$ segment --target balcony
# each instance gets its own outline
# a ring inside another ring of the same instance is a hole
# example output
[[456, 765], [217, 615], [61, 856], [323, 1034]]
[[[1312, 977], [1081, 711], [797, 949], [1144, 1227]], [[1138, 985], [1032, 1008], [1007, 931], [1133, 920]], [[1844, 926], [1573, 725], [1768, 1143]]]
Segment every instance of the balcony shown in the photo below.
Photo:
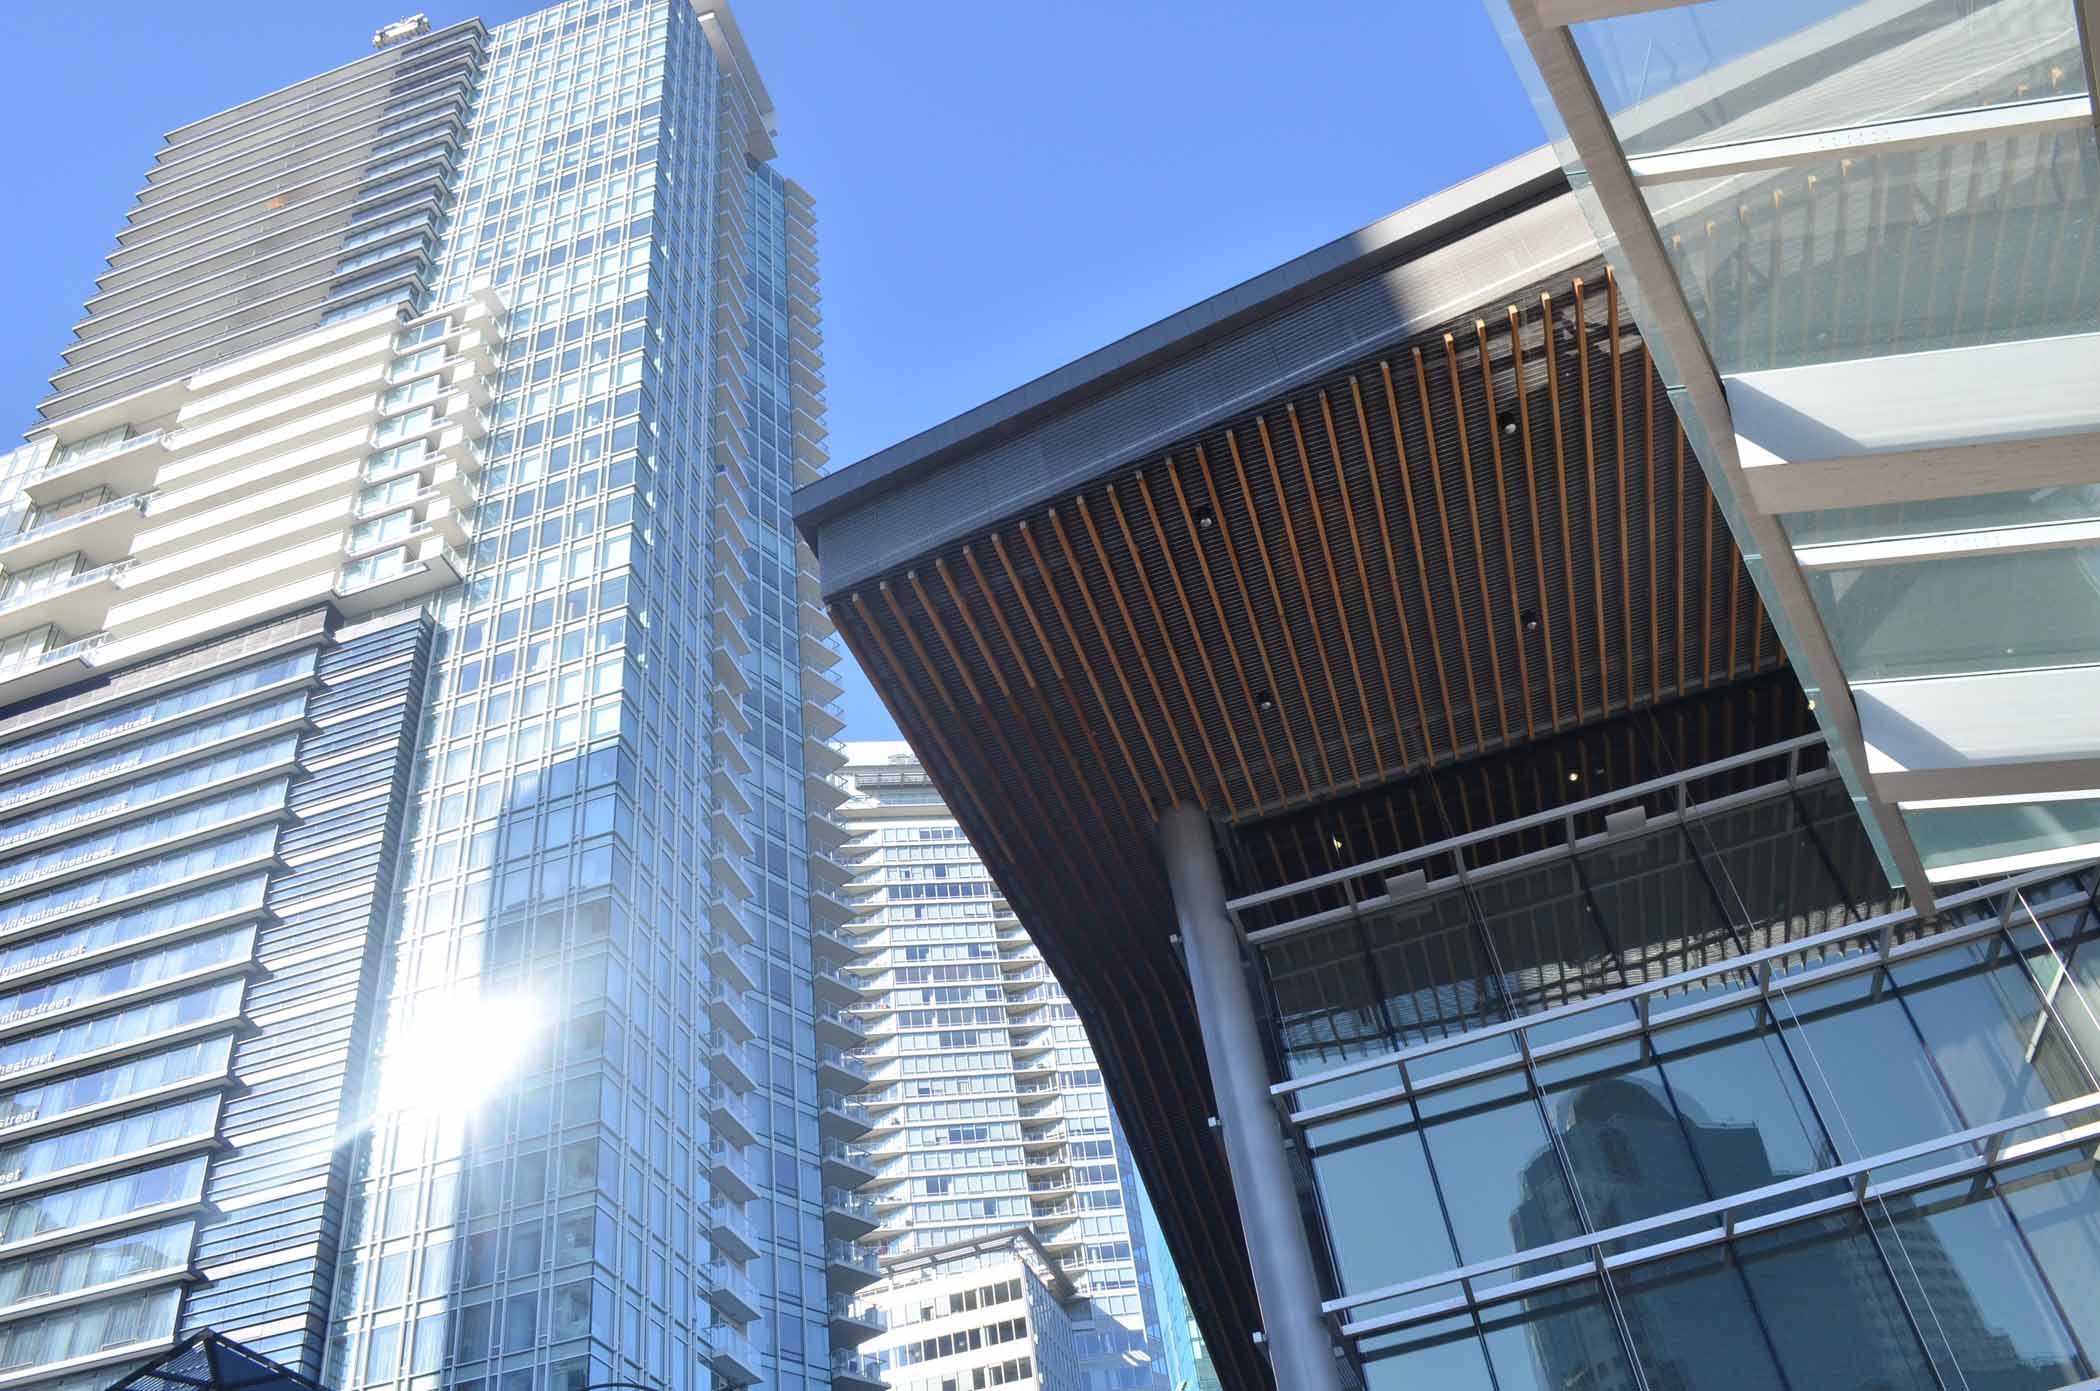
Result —
[[0, 669], [0, 699], [12, 701], [53, 688], [84, 676], [94, 666], [91, 657], [94, 651], [109, 641], [107, 633], [95, 633], [74, 641], [64, 643]]
[[818, 1053], [819, 1082], [824, 1086], [838, 1092], [852, 1092], [864, 1089], [871, 1082], [871, 1073], [864, 1062], [835, 1047], [822, 1047]]
[[739, 1261], [749, 1261], [760, 1253], [757, 1236], [749, 1220], [738, 1206], [718, 1196], [706, 1208], [710, 1238], [718, 1250]]
[[122, 559], [114, 563], [96, 566], [33, 591], [0, 600], [0, 635], [13, 635], [47, 623], [67, 632], [93, 632], [103, 627], [118, 587], [118, 580], [132, 562]]
[[153, 485], [165, 454], [163, 431], [151, 430], [95, 448], [62, 447], [49, 465], [23, 481], [22, 492], [36, 505], [46, 505], [99, 486], [124, 495], [142, 492]]
[[748, 1064], [742, 1044], [718, 1040], [716, 1046], [710, 1050], [707, 1060], [708, 1066], [715, 1076], [739, 1092], [748, 1092], [754, 1089], [756, 1083]]
[[835, 1391], [886, 1391], [888, 1384], [874, 1359], [853, 1351], [834, 1351], [832, 1358], [832, 1385]]
[[737, 1145], [750, 1145], [757, 1140], [760, 1127], [747, 1099], [717, 1081], [706, 1090], [708, 1119], [716, 1134]]
[[849, 1242], [835, 1239], [826, 1242], [826, 1264], [831, 1286], [834, 1290], [844, 1289], [850, 1292], [864, 1287], [880, 1277], [879, 1264], [874, 1253]]
[[833, 1295], [829, 1301], [829, 1313], [834, 1343], [857, 1344], [879, 1336], [889, 1328], [887, 1316], [880, 1308], [862, 1304], [847, 1296]]
[[745, 1335], [729, 1323], [717, 1323], [708, 1330], [710, 1343], [709, 1363], [721, 1383], [733, 1386], [750, 1386], [759, 1382], [763, 1375], [757, 1353]]
[[699, 993], [705, 1002], [709, 1018], [719, 1028], [739, 1043], [747, 1043], [755, 1037], [756, 1031], [744, 1011], [744, 1005], [738, 994], [722, 981], [712, 981], [702, 987]]
[[867, 1199], [839, 1189], [827, 1188], [823, 1196], [824, 1219], [827, 1235], [849, 1240], [855, 1240], [873, 1230], [878, 1225], [872, 1203]]
[[852, 964], [861, 954], [857, 945], [837, 927], [813, 921], [811, 925], [811, 940], [814, 953], [819, 960], [830, 965], [842, 967]]
[[706, 1296], [710, 1304], [726, 1318], [737, 1324], [747, 1324], [759, 1316], [761, 1309], [758, 1297], [748, 1278], [742, 1270], [725, 1261], [718, 1261], [706, 1269], [705, 1276], [708, 1285]]
[[715, 973], [717, 980], [728, 985], [731, 989], [747, 993], [758, 988], [757, 979], [745, 962], [737, 944], [716, 938], [709, 946], [708, 963]]
[[814, 1012], [815, 1032], [819, 1043], [833, 1047], [846, 1048], [857, 1047], [865, 1041], [864, 1033], [856, 1022], [837, 1009], [821, 1008]]
[[828, 1088], [821, 1093], [819, 1113], [820, 1131], [824, 1136], [844, 1140], [858, 1139], [871, 1129], [871, 1117], [868, 1106], [851, 1100]]
[[875, 1163], [870, 1157], [839, 1140], [822, 1140], [820, 1147], [823, 1176], [826, 1183], [840, 1188], [853, 1189], [873, 1181], [877, 1173]]
[[747, 1158], [731, 1147], [718, 1141], [709, 1150], [709, 1177], [717, 1192], [737, 1202], [750, 1202], [760, 1195], [760, 1186]]
[[860, 1004], [861, 992], [857, 985], [849, 981], [837, 971], [819, 967], [813, 971], [813, 982], [817, 999], [839, 1005], [851, 1007]]
[[79, 552], [89, 564], [105, 564], [128, 557], [142, 525], [151, 493], [138, 493], [38, 523], [0, 542], [0, 566], [11, 572], [19, 572], [71, 552]]

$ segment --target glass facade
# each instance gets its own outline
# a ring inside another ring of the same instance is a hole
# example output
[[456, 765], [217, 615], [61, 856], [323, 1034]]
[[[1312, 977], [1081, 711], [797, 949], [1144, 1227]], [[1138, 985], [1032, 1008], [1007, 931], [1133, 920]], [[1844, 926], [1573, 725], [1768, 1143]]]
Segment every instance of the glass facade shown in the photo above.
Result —
[[[433, 283], [440, 298], [490, 288], [508, 305], [508, 348], [487, 439], [471, 579], [435, 607], [442, 638], [392, 962], [376, 1116], [357, 1152], [359, 1196], [342, 1265], [327, 1381], [340, 1387], [446, 1384], [516, 1391], [628, 1379], [673, 1390], [755, 1382], [789, 1391], [828, 1386], [832, 1361], [811, 977], [816, 940], [837, 929], [811, 910], [803, 673], [837, 658], [799, 619], [801, 562], [784, 514], [799, 434], [821, 433], [820, 383], [791, 381], [791, 340], [813, 336], [810, 254], [808, 199], [749, 151], [764, 139], [717, 25], [681, 3], [591, 0], [552, 7], [491, 31]], [[486, 1074], [469, 1107], [389, 1106], [455, 1037], [462, 1017], [514, 1035], [476, 1058]]]
[[1564, 27], [1536, 0], [1501, 0], [1519, 70], [1539, 76], [1538, 102], [1588, 214], [1657, 351], [1657, 364], [1747, 550], [1805, 684], [1815, 693], [1886, 848], [1889, 871], [1922, 900], [1936, 886], [2100, 853], [2100, 821], [2049, 799], [2091, 783], [2080, 767], [2100, 738], [2086, 721], [2049, 721], [2045, 739], [2010, 741], [2003, 734], [2091, 704], [2100, 658], [2089, 636], [2097, 596], [2089, 493], [2096, 478], [2091, 382], [2099, 349], [2100, 140], [2091, 113], [2100, 48], [2089, 9], [2073, 0], [1826, 0], [1801, 6], [1733, 0], [1670, 7], [1606, 2]]
[[[875, 1176], [866, 1188], [880, 1224], [868, 1239], [889, 1264], [931, 1250], [1025, 1227], [1058, 1263], [1080, 1297], [1069, 1314], [1086, 1391], [1167, 1387], [1160, 1290], [1177, 1278], [1150, 1246], [1137, 1177], [1078, 1015], [923, 770], [904, 744], [849, 744], [844, 783], [852, 797], [839, 811], [859, 858], [861, 955], [849, 967], [869, 1043], [860, 1056], [870, 1081], [852, 1103], [873, 1129], [864, 1141]], [[916, 1297], [913, 1286], [884, 1284], [862, 1296], [899, 1325]], [[893, 1378], [910, 1379], [890, 1350], [872, 1354]]]
[[[147, 649], [75, 683], [10, 684], [0, 716], [0, 1385], [82, 1391], [208, 1327], [331, 1387], [559, 1391], [619, 1379], [679, 1391], [736, 1385], [823, 1391], [858, 1326], [834, 1313], [873, 1265], [828, 1229], [815, 976], [847, 955], [827, 786], [834, 649], [788, 517], [789, 490], [818, 467], [824, 415], [810, 199], [773, 168], [763, 91], [729, 15], [665, 0], [568, 0], [495, 29], [456, 25], [176, 132], [135, 217], [184, 286], [159, 338], [132, 310], [152, 260], [121, 250], [82, 361], [57, 383], [51, 437], [7, 459], [6, 617], [29, 670], [76, 654], [69, 605], [135, 537], [200, 504], [151, 485], [176, 433], [147, 429], [192, 389], [280, 408], [249, 349], [295, 362], [321, 411], [284, 439], [326, 439], [332, 544], [290, 527], [274, 563], [319, 582], [233, 610], [167, 603], [164, 622], [81, 639]], [[286, 256], [273, 198], [250, 266], [220, 230], [206, 165], [280, 159], [293, 129], [303, 255]], [[264, 281], [215, 356], [202, 336], [237, 262]], [[136, 420], [64, 412], [134, 385], [151, 388]], [[321, 375], [346, 344], [357, 354], [355, 379]], [[834, 1015], [825, 1046], [859, 1046]]]
[[1833, 773], [1819, 770], [1688, 809], [1662, 826], [1621, 823], [1558, 852], [1474, 866], [1333, 926], [1271, 929], [1261, 948], [1313, 1208], [1336, 1297], [1329, 1305], [1371, 1387], [2040, 1387], [2080, 1384], [2098, 1369], [2088, 1293], [2100, 1271], [2100, 1190], [2090, 1139], [2100, 1118], [2100, 918], [2092, 873], [2051, 871], [1945, 899], [1935, 920], [1884, 900], [1875, 858]]

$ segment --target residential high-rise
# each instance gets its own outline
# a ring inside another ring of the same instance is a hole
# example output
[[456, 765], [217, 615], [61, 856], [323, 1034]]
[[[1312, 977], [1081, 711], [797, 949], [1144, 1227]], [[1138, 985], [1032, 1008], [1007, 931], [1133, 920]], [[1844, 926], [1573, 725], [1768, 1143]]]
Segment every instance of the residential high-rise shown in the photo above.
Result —
[[728, 12], [675, 0], [568, 0], [501, 26], [391, 24], [363, 59], [170, 134], [27, 442], [0, 475], [0, 1387], [84, 1391], [173, 1348], [171, 1373], [249, 1381], [261, 1356], [332, 1387], [564, 1391], [606, 1381], [818, 1391], [863, 1332], [845, 1297], [875, 1274], [825, 1197], [814, 977], [849, 960], [834, 802], [829, 628], [787, 513], [790, 488], [820, 472], [823, 404], [811, 201], [773, 166], [770, 101]]
[[[859, 954], [842, 977], [857, 995], [845, 1005], [867, 1036], [868, 1087], [855, 1099], [865, 1111], [875, 1229], [865, 1240], [882, 1255], [886, 1278], [862, 1297], [887, 1315], [890, 1331], [869, 1352], [896, 1383], [912, 1381], [905, 1357], [919, 1336], [904, 1327], [937, 1263], [925, 1253], [955, 1251], [974, 1264], [974, 1242], [1022, 1229], [1056, 1264], [1072, 1291], [1071, 1329], [1085, 1391], [1164, 1387], [1157, 1288], [1174, 1273], [1152, 1270], [1128, 1152], [1079, 1017], [909, 746], [900, 742], [847, 743], [840, 822], [851, 832]], [[986, 1343], [974, 1359], [988, 1367], [1006, 1361], [1017, 1349]]]

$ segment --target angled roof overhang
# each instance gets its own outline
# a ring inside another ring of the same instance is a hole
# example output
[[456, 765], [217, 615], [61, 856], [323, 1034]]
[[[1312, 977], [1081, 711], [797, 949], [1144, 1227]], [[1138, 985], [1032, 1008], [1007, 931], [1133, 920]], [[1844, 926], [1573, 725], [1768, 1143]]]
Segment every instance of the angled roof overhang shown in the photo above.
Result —
[[[1495, 768], [1547, 743], [1609, 758], [1611, 745], [1583, 738], [1631, 713], [1724, 693], [1785, 666], [1785, 655], [1620, 293], [1561, 178], [1537, 154], [1503, 167], [800, 491], [797, 521], [821, 560], [823, 597], [835, 622], [1080, 1011], [1221, 1372], [1236, 1388], [1265, 1385], [1268, 1371], [1248, 1333], [1260, 1325], [1222, 1153], [1206, 1124], [1213, 1104], [1152, 830], [1166, 807], [1194, 802], [1224, 825], [1240, 892], [1395, 849], [1392, 843], [1307, 830], [1327, 808], [1414, 786], [1516, 788]], [[1505, 804], [1473, 796], [1466, 816], [1491, 821], [1584, 793], [1563, 783]], [[1719, 754], [1772, 738], [1771, 721], [1717, 714]]]

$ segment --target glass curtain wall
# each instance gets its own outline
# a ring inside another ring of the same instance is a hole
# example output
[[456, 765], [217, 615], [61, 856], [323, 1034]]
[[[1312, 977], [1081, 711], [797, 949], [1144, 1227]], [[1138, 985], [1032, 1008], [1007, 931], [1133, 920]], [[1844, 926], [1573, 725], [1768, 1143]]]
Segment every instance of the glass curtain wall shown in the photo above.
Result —
[[1658, 829], [1604, 836], [1545, 862], [1473, 871], [1469, 882], [1262, 948], [1337, 1299], [1332, 1304], [1372, 1387], [2055, 1388], [2100, 1374], [2100, 1325], [2089, 1295], [2100, 1275], [2100, 1186], [2090, 1142], [2100, 1115], [2100, 938], [2090, 872], [1969, 897], [1930, 925], [1903, 914], [1865, 917], [1880, 884], [1875, 859], [1837, 779], [1825, 773]]
[[[349, 1223], [327, 1384], [348, 1388], [445, 1384], [473, 1391], [540, 1391], [622, 1379], [678, 1391], [759, 1381], [789, 1391], [829, 1386], [830, 1348], [818, 1184], [801, 705], [796, 550], [786, 517], [790, 428], [764, 378], [785, 372], [779, 352], [717, 355], [717, 311], [777, 338], [787, 313], [776, 248], [784, 217], [778, 177], [747, 159], [745, 76], [724, 70], [699, 12], [674, 0], [570, 0], [492, 30], [436, 278], [441, 298], [489, 287], [508, 307], [506, 354], [490, 420], [470, 580], [442, 601], [436, 683], [420, 756], [419, 814], [393, 943], [379, 1087], [355, 1155], [360, 1189]], [[749, 274], [733, 278], [720, 245], [730, 204], [749, 204], [756, 252]], [[710, 1123], [718, 1093], [746, 1119], [736, 1133]], [[751, 460], [740, 473], [721, 462], [732, 442]], [[720, 997], [729, 1029], [695, 1003]]]

